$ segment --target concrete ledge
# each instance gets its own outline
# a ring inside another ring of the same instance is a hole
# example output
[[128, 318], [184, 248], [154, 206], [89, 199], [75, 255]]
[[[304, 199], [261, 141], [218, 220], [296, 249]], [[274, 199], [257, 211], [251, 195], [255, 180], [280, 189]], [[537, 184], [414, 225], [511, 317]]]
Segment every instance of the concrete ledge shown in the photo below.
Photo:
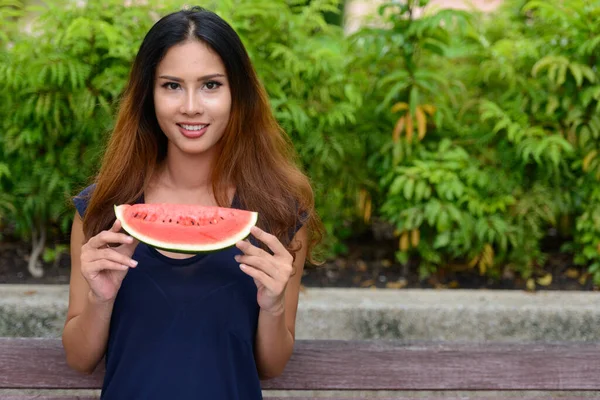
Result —
[[[366, 289], [326, 289], [308, 288], [301, 294], [298, 313], [296, 334], [298, 339], [398, 339], [410, 341], [596, 341], [600, 339], [600, 292], [545, 292], [529, 293], [514, 291], [426, 290]], [[68, 285], [0, 285], [0, 336], [45, 337], [60, 337], [66, 314], [68, 299]]]
[[529, 293], [517, 291], [449, 290], [433, 290], [309, 289], [302, 296], [297, 325], [297, 336], [303, 338], [372, 339], [401, 339], [409, 341], [476, 341], [600, 341], [600, 294], [591, 292], [545, 292]]

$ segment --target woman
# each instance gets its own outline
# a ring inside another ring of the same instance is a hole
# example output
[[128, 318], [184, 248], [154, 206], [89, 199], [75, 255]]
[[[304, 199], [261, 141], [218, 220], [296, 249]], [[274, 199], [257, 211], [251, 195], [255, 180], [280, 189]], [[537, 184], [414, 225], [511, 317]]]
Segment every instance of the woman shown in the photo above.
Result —
[[[308, 179], [296, 168], [294, 148], [273, 119], [266, 96], [241, 41], [232, 28], [216, 14], [197, 7], [168, 15], [156, 23], [146, 35], [134, 62], [117, 120], [95, 182], [74, 199], [76, 209], [71, 238], [72, 266], [68, 314], [62, 337], [68, 364], [76, 370], [91, 373], [105, 356], [106, 369], [101, 398], [112, 399], [261, 399], [260, 380], [280, 375], [292, 353], [299, 288], [305, 259], [312, 260], [311, 251], [322, 236], [322, 227], [314, 212], [313, 195]], [[260, 225], [253, 229], [251, 239], [216, 253], [187, 255], [164, 252], [138, 242], [121, 231], [120, 221], [115, 221], [113, 205], [136, 202], [213, 205], [258, 211]]]

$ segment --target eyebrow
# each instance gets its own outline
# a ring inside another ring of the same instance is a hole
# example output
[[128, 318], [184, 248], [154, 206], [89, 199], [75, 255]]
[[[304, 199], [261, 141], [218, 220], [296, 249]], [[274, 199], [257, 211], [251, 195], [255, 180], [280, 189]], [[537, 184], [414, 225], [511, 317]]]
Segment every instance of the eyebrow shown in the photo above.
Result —
[[[224, 74], [216, 73], [217, 74], [212, 74], [203, 76], [198, 78], [198, 81], [203, 81], [219, 77], [225, 77], [225, 75]], [[160, 78], [170, 80], [177, 82], [181, 82], [184, 80], [183, 79], [171, 76], [166, 75], [162, 75], [158, 77]]]

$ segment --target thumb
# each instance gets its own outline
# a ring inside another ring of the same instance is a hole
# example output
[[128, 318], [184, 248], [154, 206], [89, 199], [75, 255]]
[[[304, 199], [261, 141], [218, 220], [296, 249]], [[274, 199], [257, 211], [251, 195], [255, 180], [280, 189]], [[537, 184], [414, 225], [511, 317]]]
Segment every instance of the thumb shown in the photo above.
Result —
[[122, 228], [120, 220], [116, 219], [111, 228], [110, 229], [111, 232], [119, 232], [121, 229]]
[[130, 235], [122, 229], [122, 224], [117, 218], [110, 229], [110, 231], [115, 232], [123, 232], [127, 234], [133, 239], [131, 243], [123, 243], [117, 247], [122, 250], [119, 252], [126, 254], [132, 254], [139, 243], [139, 240], [134, 237]]

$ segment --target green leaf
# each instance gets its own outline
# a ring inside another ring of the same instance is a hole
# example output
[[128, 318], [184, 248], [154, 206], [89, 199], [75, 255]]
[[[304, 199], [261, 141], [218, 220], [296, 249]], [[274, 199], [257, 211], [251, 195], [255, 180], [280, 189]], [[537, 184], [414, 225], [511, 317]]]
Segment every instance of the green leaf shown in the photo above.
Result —
[[439, 249], [448, 246], [450, 242], [451, 236], [449, 231], [448, 231], [437, 234], [434, 241], [433, 246], [435, 249]]
[[576, 81], [577, 87], [581, 87], [581, 86], [583, 82], [583, 74], [581, 69], [578, 65], [574, 63], [569, 63], [569, 68]]
[[416, 109], [419, 104], [419, 92], [417, 87], [416, 86], [412, 86], [410, 91], [409, 100], [409, 104], [411, 115], [415, 116]]
[[426, 193], [428, 186], [426, 182], [422, 180], [420, 180], [416, 183], [415, 192], [415, 200], [417, 201], [421, 201], [424, 199], [429, 198], [429, 195]]
[[408, 200], [412, 200], [415, 185], [415, 181], [412, 179], [408, 179], [405, 184], [403, 190], [404, 197]]

